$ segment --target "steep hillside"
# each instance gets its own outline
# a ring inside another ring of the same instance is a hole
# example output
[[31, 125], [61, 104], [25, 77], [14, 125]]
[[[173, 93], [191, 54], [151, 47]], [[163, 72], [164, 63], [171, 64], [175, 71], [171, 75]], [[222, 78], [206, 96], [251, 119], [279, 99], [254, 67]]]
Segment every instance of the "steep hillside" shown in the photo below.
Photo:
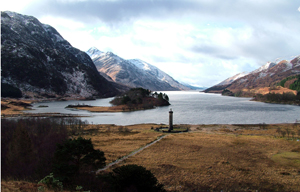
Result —
[[25, 97], [81, 97], [107, 97], [116, 95], [119, 92], [108, 81], [99, 74], [93, 62], [87, 54], [73, 47], [51, 26], [40, 23], [36, 18], [12, 12], [1, 12], [1, 83], [8, 84], [21, 90]]
[[235, 80], [245, 76], [249, 74], [245, 72], [241, 72], [243, 73], [239, 73], [231, 77], [230, 77], [218, 84], [215, 86], [219, 86], [228, 85], [235, 81]]
[[214, 92], [221, 93], [225, 89], [227, 89], [234, 93], [242, 91], [246, 92], [250, 92], [254, 94], [259, 93], [264, 94], [269, 93], [270, 90], [274, 90], [274, 91], [279, 93], [285, 91], [289, 91], [285, 88], [280, 91], [281, 88], [277, 86], [280, 81], [290, 76], [294, 76], [295, 75], [300, 74], [300, 57], [296, 57], [296, 58], [290, 61], [284, 60], [276, 64], [271, 62], [269, 62], [265, 65], [254, 71], [244, 76], [238, 78], [233, 81], [228, 83], [221, 83], [206, 90], [205, 92]]
[[246, 76], [243, 77], [233, 82], [228, 88], [229, 89], [234, 92], [239, 90], [246, 89], [244, 88], [249, 89], [267, 87], [275, 87], [278, 82], [287, 77], [295, 75], [300, 74], [300, 65], [298, 62], [294, 63], [294, 64], [288, 61], [284, 60], [277, 64], [269, 67], [265, 69], [255, 72], [255, 71]]
[[172, 86], [172, 87], [176, 88], [180, 90], [189, 90], [189, 88], [175, 80], [169, 75], [162, 71], [156, 67], [146, 62], [139, 59], [131, 59], [127, 61], [129, 61], [139, 68], [145, 71], [147, 75], [155, 77], [163, 82], [165, 82]]
[[87, 52], [93, 60], [94, 63], [101, 74], [106, 74], [108, 80], [110, 79], [115, 82], [126, 85], [130, 87], [141, 87], [155, 91], [159, 91], [164, 90], [164, 91], [183, 90], [187, 90], [189, 89], [178, 82], [168, 75], [157, 68], [143, 61], [138, 59], [126, 60], [118, 56], [111, 52], [104, 53], [100, 51], [95, 48], [90, 48]]
[[249, 74], [245, 72], [242, 73], [239, 73], [233, 76], [226, 79], [220, 83], [216, 85], [215, 85], [212, 87], [205, 89], [205, 91], [203, 92], [210, 93], [222, 93], [222, 91], [231, 85], [231, 83], [238, 79], [247, 75]]

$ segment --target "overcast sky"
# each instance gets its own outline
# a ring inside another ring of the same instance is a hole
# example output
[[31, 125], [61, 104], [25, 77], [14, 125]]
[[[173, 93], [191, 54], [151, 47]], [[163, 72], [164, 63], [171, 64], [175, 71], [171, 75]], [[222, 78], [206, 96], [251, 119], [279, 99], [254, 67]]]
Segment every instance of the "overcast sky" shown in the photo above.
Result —
[[276, 59], [291, 59], [291, 57], [300, 55], [300, 0], [295, 0], [19, 0], [1, 1], [1, 10], [8, 10], [36, 17], [43, 23], [51, 25], [68, 41], [75, 47], [85, 52], [93, 46], [104, 52], [110, 51], [126, 59], [138, 58], [158, 67], [179, 81], [198, 86], [212, 86], [231, 76], [241, 72], [250, 72], [270, 61], [276, 61]]

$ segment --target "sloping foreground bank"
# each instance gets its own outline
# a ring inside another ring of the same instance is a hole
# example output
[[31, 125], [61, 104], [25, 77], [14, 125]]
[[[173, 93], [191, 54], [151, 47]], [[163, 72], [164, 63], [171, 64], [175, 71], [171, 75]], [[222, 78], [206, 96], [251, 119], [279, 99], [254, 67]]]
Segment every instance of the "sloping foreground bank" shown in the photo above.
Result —
[[[160, 183], [164, 183], [166, 191], [199, 191], [203, 190], [226, 191], [297, 191], [299, 186], [300, 178], [300, 168], [299, 159], [300, 145], [299, 124], [280, 124], [274, 125], [258, 124], [256, 125], [191, 125], [189, 133], [176, 134], [172, 134], [153, 145], [128, 158], [116, 165], [111, 167], [112, 168], [126, 164], [136, 164], [145, 167], [153, 173]], [[91, 140], [95, 148], [103, 151], [107, 160], [106, 164], [113, 162], [121, 157], [126, 156], [139, 149], [164, 134], [153, 131], [163, 125], [151, 124], [141, 124], [139, 125], [124, 126], [108, 125], [89, 125], [72, 136], [80, 135]], [[110, 168], [104, 172], [112, 170]]]

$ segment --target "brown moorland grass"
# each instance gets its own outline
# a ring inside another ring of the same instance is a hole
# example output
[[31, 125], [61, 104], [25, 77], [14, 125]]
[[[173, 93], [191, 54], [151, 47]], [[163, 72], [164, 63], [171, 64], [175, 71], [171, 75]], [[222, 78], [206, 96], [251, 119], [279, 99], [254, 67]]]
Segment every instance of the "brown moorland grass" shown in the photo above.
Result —
[[[170, 135], [154, 145], [131, 157], [119, 165], [126, 164], [137, 164], [145, 167], [153, 172], [160, 182], [164, 184], [166, 189], [169, 191], [175, 190], [180, 191], [211, 190], [240, 191], [253, 191], [257, 190], [262, 191], [299, 191], [300, 173], [298, 156], [293, 156], [293, 160], [295, 164], [282, 164], [279, 160], [274, 161], [272, 157], [277, 154], [292, 151], [299, 148], [300, 143], [296, 141], [290, 141], [280, 138], [274, 138], [275, 130], [276, 126], [267, 126], [259, 132], [260, 127], [252, 125], [243, 127], [224, 125], [228, 127], [226, 128], [222, 125], [202, 126], [202, 131], [179, 134], [174, 134]], [[229, 128], [233, 131], [228, 133], [222, 130]], [[203, 131], [210, 128], [214, 131]], [[293, 125], [282, 125], [292, 127]], [[110, 151], [109, 146], [106, 150]]]
[[[119, 166], [126, 164], [137, 164], [145, 167], [153, 173], [160, 183], [164, 184], [167, 191], [271, 191], [300, 191], [299, 182], [300, 184], [300, 143], [295, 140], [287, 140], [287, 135], [284, 139], [276, 132], [279, 127], [282, 130], [289, 129], [296, 132], [300, 127], [299, 125], [289, 124], [280, 124], [276, 125], [190, 125], [191, 132], [176, 134], [171, 134], [157, 143], [116, 165]], [[154, 140], [163, 134], [152, 130], [165, 125], [149, 124], [142, 124], [140, 125], [121, 126], [111, 125], [88, 125], [80, 135], [86, 138], [91, 138], [95, 148], [104, 151], [107, 164], [123, 156], [127, 155]], [[19, 183], [7, 185], [13, 190], [18, 191], [23, 184]], [[6, 184], [0, 186], [4, 190]], [[24, 183], [25, 187], [30, 184]]]
[[1, 115], [10, 115], [23, 114], [23, 111], [26, 110], [31, 110], [26, 107], [26, 104], [29, 104], [33, 102], [33, 101], [24, 100], [14, 99], [2, 99], [1, 97]]
[[[248, 95], [248, 96], [252, 95], [252, 96], [256, 94], [262, 94], [264, 95], [270, 93], [281, 94], [291, 92], [297, 95], [297, 91], [289, 89], [290, 88], [280, 87], [282, 86], [278, 86], [274, 88], [270, 87], [258, 87], [251, 89], [245, 88], [241, 90], [243, 93], [244, 95]], [[240, 91], [239, 89], [230, 89], [230, 91], [235, 92], [236, 92]]]
[[45, 190], [43, 191], [46, 192], [53, 192], [54, 190], [49, 189], [43, 184], [39, 184], [23, 181], [11, 181], [1, 180], [1, 191], [4, 192], [34, 192], [38, 191], [38, 187], [43, 186]]
[[95, 148], [95, 149], [99, 149], [105, 153], [106, 160], [106, 164], [108, 164], [126, 155], [127, 155], [136, 150], [157, 139], [160, 136], [164, 134], [151, 130], [151, 127], [155, 128], [161, 126], [154, 124], [140, 124], [138, 125], [123, 126], [111, 125], [91, 125], [86, 128], [83, 137], [89, 139], [90, 137]]

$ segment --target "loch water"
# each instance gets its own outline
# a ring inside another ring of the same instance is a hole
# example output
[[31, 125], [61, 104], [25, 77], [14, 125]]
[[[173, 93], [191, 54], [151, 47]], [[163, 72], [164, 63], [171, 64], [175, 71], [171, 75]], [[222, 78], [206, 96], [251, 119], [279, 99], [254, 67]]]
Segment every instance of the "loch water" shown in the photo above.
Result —
[[[265, 123], [269, 124], [274, 123], [293, 123], [297, 120], [300, 120], [300, 107], [298, 106], [277, 104], [270, 104], [259, 102], [250, 101], [252, 98], [242, 98], [223, 96], [216, 94], [209, 94], [196, 91], [167, 91], [165, 92], [169, 97], [171, 105], [164, 107], [158, 107], [154, 109], [140, 111], [109, 113], [102, 113], [90, 112], [82, 110], [70, 109], [64, 108], [70, 104], [85, 104], [93, 106], [112, 106], [109, 102], [113, 98], [100, 99], [89, 101], [65, 101], [43, 102], [33, 104], [33, 110], [27, 111], [30, 113], [54, 113], [77, 114], [83, 116], [81, 120], [86, 120], [94, 124], [105, 124], [128, 125], [145, 123], [168, 124], [168, 112], [172, 108], [174, 124], [254, 124]], [[38, 107], [42, 105], [46, 105], [49, 107]]]

